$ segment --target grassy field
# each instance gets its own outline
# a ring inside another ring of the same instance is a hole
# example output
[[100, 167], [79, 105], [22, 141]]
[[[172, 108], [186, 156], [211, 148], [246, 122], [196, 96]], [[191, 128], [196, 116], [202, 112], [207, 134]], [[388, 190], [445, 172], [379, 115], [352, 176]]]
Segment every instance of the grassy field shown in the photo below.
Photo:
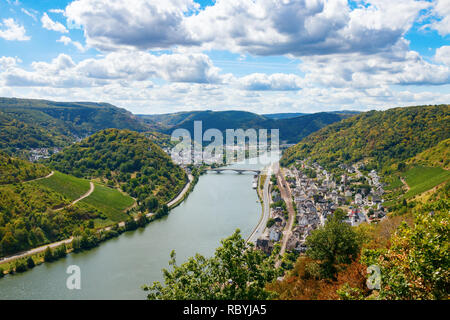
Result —
[[32, 182], [31, 183], [39, 185], [45, 186], [63, 195], [68, 199], [72, 201], [78, 198], [84, 194], [89, 191], [90, 185], [88, 180], [78, 178], [55, 171], [55, 172], [51, 177]]
[[411, 198], [419, 194], [431, 189], [436, 186], [444, 182], [450, 178], [450, 172], [441, 168], [437, 167], [429, 167], [417, 166], [410, 169], [403, 174], [404, 178], [410, 189], [405, 195], [406, 198]]
[[387, 185], [388, 184], [385, 188], [386, 191], [389, 191], [397, 189], [403, 186], [403, 184], [398, 176], [394, 176], [394, 175], [390, 177], [386, 180]]
[[86, 203], [91, 205], [101, 211], [103, 211], [110, 221], [115, 222], [126, 220], [129, 216], [123, 211], [134, 204], [134, 199], [128, 196], [123, 194], [119, 191], [115, 189], [109, 188], [102, 185], [96, 183], [94, 191], [90, 196], [82, 200], [80, 203]]

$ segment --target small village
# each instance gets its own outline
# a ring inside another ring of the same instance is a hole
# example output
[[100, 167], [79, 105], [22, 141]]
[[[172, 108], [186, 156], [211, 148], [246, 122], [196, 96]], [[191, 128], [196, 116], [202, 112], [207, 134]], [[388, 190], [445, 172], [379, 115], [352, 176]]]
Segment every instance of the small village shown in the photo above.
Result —
[[292, 200], [295, 213], [295, 220], [291, 230], [287, 230], [288, 215], [285, 204], [275, 183], [271, 188], [271, 201], [270, 218], [264, 233], [256, 242], [256, 247], [269, 255], [275, 244], [281, 241], [282, 237], [287, 235], [286, 252], [292, 252], [303, 253], [307, 250], [306, 239], [312, 231], [324, 225], [327, 220], [338, 207], [347, 213], [345, 222], [354, 227], [365, 222], [371, 223], [379, 221], [384, 218], [386, 214], [383, 205], [382, 197], [384, 193], [383, 186], [376, 171], [372, 170], [366, 176], [360, 171], [362, 164], [355, 164], [351, 166], [343, 164], [339, 166], [343, 174], [336, 177], [316, 163], [309, 165], [303, 161], [297, 161], [296, 165], [283, 170], [284, 174]]
[[62, 150], [62, 148], [59, 148], [56, 147], [52, 148], [34, 148], [29, 150], [29, 155], [28, 160], [32, 162], [36, 162], [42, 159], [49, 159], [52, 154], [56, 154]]

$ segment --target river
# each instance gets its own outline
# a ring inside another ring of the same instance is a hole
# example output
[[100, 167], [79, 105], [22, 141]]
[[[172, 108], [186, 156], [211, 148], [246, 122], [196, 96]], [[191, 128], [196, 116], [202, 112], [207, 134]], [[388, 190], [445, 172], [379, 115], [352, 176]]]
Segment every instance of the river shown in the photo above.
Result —
[[[140, 289], [141, 285], [163, 280], [161, 268], [167, 268], [171, 250], [176, 250], [178, 264], [184, 262], [186, 258], [197, 253], [210, 256], [220, 244], [220, 240], [229, 236], [238, 228], [246, 239], [259, 221], [262, 211], [256, 192], [252, 187], [253, 173], [239, 174], [232, 172], [219, 173], [208, 173], [201, 176], [194, 189], [185, 201], [171, 211], [168, 216], [151, 223], [145, 228], [123, 234], [117, 238], [104, 242], [98, 247], [88, 251], [72, 254], [53, 263], [44, 263], [22, 274], [8, 275], [0, 280], [0, 299], [145, 299], [146, 293]], [[66, 288], [67, 268], [71, 265], [78, 265], [81, 271], [81, 290], [70, 290]], [[238, 163], [227, 167], [260, 169], [265, 166], [260, 163]], [[268, 156], [264, 155], [259, 158], [267, 163]], [[278, 160], [278, 156], [272, 156], [272, 160]]]

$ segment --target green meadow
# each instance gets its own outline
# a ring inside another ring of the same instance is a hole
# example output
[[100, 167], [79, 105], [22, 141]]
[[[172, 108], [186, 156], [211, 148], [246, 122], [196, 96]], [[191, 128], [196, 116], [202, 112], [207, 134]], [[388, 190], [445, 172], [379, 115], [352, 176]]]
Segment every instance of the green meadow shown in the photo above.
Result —
[[416, 166], [406, 171], [403, 175], [406, 182], [411, 189], [405, 194], [405, 198], [411, 198], [426, 191], [431, 189], [440, 184], [444, 182], [450, 178], [450, 172], [441, 168], [437, 167], [432, 167]]
[[90, 185], [88, 180], [78, 178], [55, 171], [51, 177], [31, 182], [38, 185], [44, 186], [65, 196], [68, 199], [72, 201], [80, 197], [84, 194], [89, 191]]
[[94, 191], [90, 196], [79, 202], [82, 203], [87, 203], [101, 211], [113, 222], [123, 221], [130, 217], [123, 211], [134, 204], [134, 199], [129, 196], [123, 194], [116, 189], [109, 188], [102, 185], [96, 183]]

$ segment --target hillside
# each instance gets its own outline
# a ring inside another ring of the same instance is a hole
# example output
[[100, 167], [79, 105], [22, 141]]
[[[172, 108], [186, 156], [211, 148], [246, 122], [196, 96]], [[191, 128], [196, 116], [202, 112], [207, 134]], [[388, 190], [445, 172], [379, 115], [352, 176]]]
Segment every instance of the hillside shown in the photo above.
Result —
[[262, 114], [265, 118], [272, 119], [283, 119], [292, 118], [300, 116], [305, 115], [305, 113], [274, 113], [272, 114]]
[[340, 114], [336, 113], [322, 113], [308, 114], [291, 117], [285, 114], [278, 116], [276, 115], [267, 117], [249, 112], [239, 111], [204, 111], [182, 112], [170, 114], [156, 115], [137, 115], [150, 126], [158, 125], [153, 129], [167, 134], [171, 134], [173, 130], [180, 128], [188, 129], [193, 137], [194, 121], [202, 121], [203, 131], [212, 128], [218, 129], [224, 133], [226, 129], [236, 129], [241, 128], [245, 130], [250, 128], [259, 129], [280, 129], [280, 140], [289, 143], [297, 142], [309, 134], [318, 130], [327, 125], [341, 120], [351, 115], [344, 113]]
[[0, 152], [0, 185], [14, 183], [22, 182], [46, 176], [50, 173], [49, 169], [43, 165], [30, 163], [21, 159], [13, 158], [4, 153]]
[[[277, 293], [278, 299], [287, 300], [293, 299], [310, 300], [407, 300], [448, 299], [448, 288], [450, 273], [448, 266], [450, 262], [449, 247], [449, 227], [448, 220], [450, 183], [448, 182], [438, 189], [433, 191], [426, 200], [409, 203], [401, 216], [388, 216], [377, 224], [363, 224], [353, 229], [358, 236], [358, 255], [346, 264], [339, 264], [337, 273], [331, 279], [320, 275], [318, 265], [323, 261], [315, 259], [310, 251], [298, 258], [293, 269], [286, 274], [283, 280], [270, 283], [267, 288]], [[383, 279], [378, 290], [369, 290], [367, 284], [372, 279], [368, 273], [368, 266], [378, 265]], [[334, 235], [325, 240], [337, 243], [333, 249], [339, 245], [336, 240], [338, 238]]]
[[19, 149], [59, 147], [65, 146], [72, 142], [102, 129], [110, 128], [127, 129], [138, 131], [144, 131], [148, 128], [127, 110], [105, 103], [71, 102], [59, 102], [43, 100], [7, 98], [0, 98], [0, 147], [8, 152], [14, 153]]
[[[293, 118], [305, 115], [308, 115], [308, 113], [272, 113], [270, 114], [262, 114], [265, 118], [272, 119], [286, 119]], [[341, 111], [329, 111], [326, 113], [328, 113], [338, 114], [355, 115], [361, 112], [348, 110], [343, 110]]]
[[119, 187], [125, 192], [137, 199], [143, 210], [153, 210], [175, 197], [183, 188], [187, 178], [185, 173], [181, 168], [174, 164], [168, 155], [158, 146], [143, 134], [127, 130], [107, 129], [98, 132], [86, 139], [67, 148], [61, 152], [52, 156], [47, 162], [49, 166], [64, 173], [71, 174], [77, 177], [94, 178], [104, 181], [110, 186]]
[[90, 181], [65, 174], [56, 171], [50, 176], [51, 170], [41, 164], [36, 164], [13, 158], [0, 153], [0, 176], [2, 177], [0, 185], [0, 257], [68, 238], [84, 230], [97, 228], [129, 219], [129, 215], [125, 211], [135, 202], [132, 198], [122, 193], [118, 190], [97, 184], [93, 193], [82, 201], [74, 204], [75, 200], [86, 194], [90, 188]]
[[390, 170], [385, 179], [386, 184], [385, 188], [386, 192], [384, 198], [387, 202], [383, 205], [395, 209], [395, 205], [402, 210], [400, 202], [404, 199], [409, 201], [433, 189], [450, 180], [449, 161], [448, 155], [449, 149], [449, 138], [440, 142], [435, 146], [428, 149], [405, 161], [392, 166], [394, 170]]
[[420, 153], [411, 159], [406, 162], [409, 164], [416, 164], [425, 166], [436, 167], [442, 167], [448, 171], [450, 168], [450, 139], [447, 139], [440, 142], [435, 146]]
[[450, 137], [450, 105], [440, 105], [438, 106], [424, 106], [397, 108], [381, 111], [372, 111], [360, 114], [328, 126], [309, 136], [285, 152], [281, 160], [281, 164], [286, 166], [298, 159], [307, 158], [317, 162], [326, 168], [333, 169], [343, 163], [350, 164], [363, 160], [369, 161], [367, 166], [387, 170], [391, 164], [408, 159]]

